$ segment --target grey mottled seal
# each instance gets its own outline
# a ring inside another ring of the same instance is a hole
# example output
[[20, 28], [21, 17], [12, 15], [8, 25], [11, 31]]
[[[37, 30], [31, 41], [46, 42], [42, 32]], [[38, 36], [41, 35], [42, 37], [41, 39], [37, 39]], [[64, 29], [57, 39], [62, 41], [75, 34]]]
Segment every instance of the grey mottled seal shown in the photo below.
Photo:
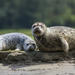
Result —
[[66, 53], [68, 53], [69, 50], [74, 49], [75, 49], [75, 29], [68, 27], [64, 26], [60, 26], [46, 27], [47, 26], [43, 23], [41, 22], [37, 22], [33, 24], [32, 27], [32, 33], [36, 42], [37, 45], [40, 51], [61, 51], [61, 50], [65, 52]]
[[0, 35], [0, 50], [7, 50], [11, 49], [12, 51], [12, 49], [21, 50], [25, 50], [26, 51], [31, 50], [35, 50], [36, 48], [36, 44], [34, 40], [28, 36], [22, 33], [8, 33], [6, 34]]

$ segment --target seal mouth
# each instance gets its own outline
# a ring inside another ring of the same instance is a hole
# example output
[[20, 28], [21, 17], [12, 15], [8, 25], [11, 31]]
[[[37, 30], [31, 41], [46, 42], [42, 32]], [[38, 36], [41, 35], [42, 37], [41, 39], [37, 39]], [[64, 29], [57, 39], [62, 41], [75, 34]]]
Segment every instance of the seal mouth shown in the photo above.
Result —
[[35, 29], [34, 32], [36, 34], [40, 34], [42, 32], [38, 29]]
[[34, 31], [35, 34], [40, 34], [42, 32], [38, 31]]

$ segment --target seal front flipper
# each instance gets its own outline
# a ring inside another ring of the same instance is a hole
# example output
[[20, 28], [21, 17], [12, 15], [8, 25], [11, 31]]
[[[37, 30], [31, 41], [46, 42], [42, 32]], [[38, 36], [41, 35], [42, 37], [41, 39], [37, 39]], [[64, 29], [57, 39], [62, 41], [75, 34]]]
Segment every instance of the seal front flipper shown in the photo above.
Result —
[[62, 37], [60, 37], [61, 42], [62, 46], [62, 48], [66, 54], [67, 55], [68, 55], [69, 49], [69, 45], [67, 41]]

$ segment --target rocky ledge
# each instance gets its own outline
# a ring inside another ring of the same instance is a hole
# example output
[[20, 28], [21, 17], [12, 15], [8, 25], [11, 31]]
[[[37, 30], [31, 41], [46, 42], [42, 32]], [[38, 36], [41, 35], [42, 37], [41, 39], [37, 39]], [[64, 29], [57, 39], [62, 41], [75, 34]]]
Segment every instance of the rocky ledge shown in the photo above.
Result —
[[55, 62], [59, 61], [63, 61], [67, 59], [74, 59], [75, 57], [75, 51], [70, 51], [69, 53], [69, 57], [65, 57], [67, 56], [63, 53], [65, 52], [47, 52], [33, 51], [27, 51], [29, 52], [21, 51], [13, 51], [9, 50], [11, 51], [0, 51], [0, 62], [5, 62], [9, 63], [22, 62], [28, 63], [35, 62], [50, 62], [57, 61]]

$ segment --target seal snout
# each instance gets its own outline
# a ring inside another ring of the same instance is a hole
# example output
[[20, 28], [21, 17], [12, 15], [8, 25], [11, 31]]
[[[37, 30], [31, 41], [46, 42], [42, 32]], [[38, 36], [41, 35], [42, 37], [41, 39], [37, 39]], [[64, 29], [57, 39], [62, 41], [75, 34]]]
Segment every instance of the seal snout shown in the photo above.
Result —
[[35, 34], [41, 33], [40, 29], [38, 27], [34, 29], [34, 33], [37, 33]]
[[32, 44], [29, 48], [29, 50], [35, 50], [36, 49], [36, 45], [34, 44]]

